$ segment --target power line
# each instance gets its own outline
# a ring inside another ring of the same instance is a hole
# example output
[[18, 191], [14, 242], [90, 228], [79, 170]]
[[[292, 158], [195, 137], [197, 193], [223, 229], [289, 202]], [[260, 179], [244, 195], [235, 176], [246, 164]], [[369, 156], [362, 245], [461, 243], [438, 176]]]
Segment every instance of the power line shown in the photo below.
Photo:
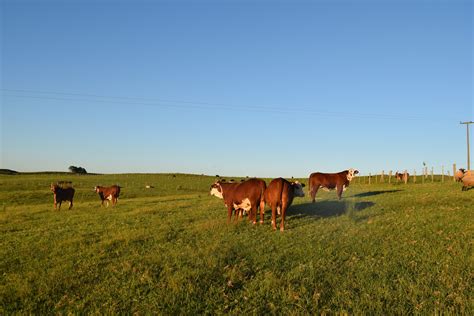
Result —
[[[257, 106], [241, 106], [218, 103], [212, 103], [196, 101], [168, 100], [168, 99], [132, 97], [124, 96], [111, 96], [82, 93], [72, 93], [49, 91], [18, 89], [0, 89], [0, 91], [20, 93], [29, 95], [7, 94], [2, 94], [6, 97], [21, 98], [40, 99], [60, 101], [87, 102], [94, 103], [108, 103], [134, 105], [168, 108], [207, 109], [229, 110], [240, 111], [245, 110], [263, 112], [270, 112], [283, 114], [294, 113], [298, 113], [312, 115], [361, 118], [400, 120], [421, 120], [426, 119], [421, 117], [396, 115], [391, 114], [361, 113], [315, 110], [302, 107], [285, 108], [281, 107]], [[134, 100], [151, 101], [149, 102], [137, 102], [130, 100]], [[67, 97], [55, 97], [50, 95], [69, 96]], [[114, 100], [106, 100], [108, 99], [116, 99]]]

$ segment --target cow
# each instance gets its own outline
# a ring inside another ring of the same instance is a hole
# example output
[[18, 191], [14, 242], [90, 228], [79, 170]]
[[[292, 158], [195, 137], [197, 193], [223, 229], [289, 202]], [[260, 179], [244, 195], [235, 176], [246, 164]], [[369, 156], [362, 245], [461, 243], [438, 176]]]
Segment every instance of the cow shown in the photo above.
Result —
[[330, 190], [332, 189], [336, 189], [339, 200], [341, 199], [343, 191], [349, 186], [350, 182], [359, 171], [352, 168], [338, 173], [319, 173], [321, 172], [312, 173], [309, 177], [309, 190], [313, 204], [315, 202], [315, 198], [317, 191], [321, 188]]
[[395, 177], [398, 183], [400, 181], [407, 182], [409, 178], [409, 173], [405, 171], [406, 172], [400, 173], [398, 171], [395, 173]]
[[474, 186], [474, 176], [472, 175], [464, 175], [461, 180], [461, 181], [463, 184], [462, 191], [467, 191], [469, 188]]
[[101, 203], [102, 207], [107, 199], [107, 206], [109, 205], [109, 201], [111, 201], [112, 205], [116, 205], [118, 198], [120, 194], [121, 187], [117, 185], [114, 185], [109, 187], [97, 186], [94, 188], [95, 192], [99, 194], [99, 196], [101, 199]]
[[265, 181], [255, 178], [239, 183], [237, 182], [230, 183], [226, 183], [222, 181], [218, 181], [211, 185], [210, 194], [223, 199], [228, 211], [228, 215], [227, 222], [230, 222], [232, 215], [232, 211], [235, 210], [235, 215], [237, 220], [238, 213], [242, 211], [249, 211], [249, 220], [256, 224], [257, 209], [260, 208], [260, 223], [263, 223], [264, 215], [264, 194], [266, 187]]
[[[62, 202], [65, 201], [70, 201], [69, 210], [73, 207], [73, 199], [75, 191], [75, 189], [71, 187], [63, 188], [60, 185], [51, 183], [51, 184], [50, 188], [53, 193], [54, 199], [54, 208], [58, 210], [59, 212]], [[59, 207], [57, 207], [57, 204], [59, 204]]]
[[461, 179], [465, 176], [466, 172], [467, 171], [463, 168], [460, 168], [459, 170], [455, 172], [454, 177], [456, 182], [461, 182]]
[[304, 193], [303, 188], [305, 185], [297, 181], [293, 182], [290, 182], [282, 178], [278, 178], [272, 180], [265, 191], [264, 197], [265, 203], [271, 207], [272, 211], [272, 228], [276, 231], [276, 213], [280, 214], [281, 210], [281, 216], [280, 231], [284, 231], [284, 223], [285, 219], [286, 211], [292, 203], [294, 197], [304, 197]]

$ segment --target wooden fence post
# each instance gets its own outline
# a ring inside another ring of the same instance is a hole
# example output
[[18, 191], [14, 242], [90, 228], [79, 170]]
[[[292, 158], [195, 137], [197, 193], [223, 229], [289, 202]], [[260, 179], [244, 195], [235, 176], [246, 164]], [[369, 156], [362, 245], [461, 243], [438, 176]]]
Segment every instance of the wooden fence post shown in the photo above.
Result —
[[434, 181], [434, 169], [432, 166], [431, 171], [431, 179], [433, 183]]
[[416, 169], [414, 169], [413, 178], [413, 182], [416, 183]]
[[391, 169], [389, 172], [389, 185], [391, 183], [392, 171]]
[[453, 181], [455, 182], [456, 181], [455, 177], [456, 169], [456, 163], [454, 163], [453, 166]]
[[382, 170], [381, 177], [381, 183], [384, 183], [384, 170]]
[[368, 183], [370, 186], [371, 182], [371, 173], [369, 173]]
[[408, 174], [406, 169], [404, 172], [403, 179], [404, 177], [404, 183], [407, 184], [408, 180]]
[[424, 185], [425, 181], [424, 171], [422, 168], [422, 175], [421, 173], [422, 182]]

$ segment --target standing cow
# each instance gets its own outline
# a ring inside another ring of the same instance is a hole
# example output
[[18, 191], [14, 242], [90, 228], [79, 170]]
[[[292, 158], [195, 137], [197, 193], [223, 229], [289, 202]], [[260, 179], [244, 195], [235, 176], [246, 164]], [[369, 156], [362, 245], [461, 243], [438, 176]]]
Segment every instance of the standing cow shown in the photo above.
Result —
[[359, 171], [352, 168], [338, 173], [319, 173], [321, 172], [312, 173], [309, 177], [309, 189], [312, 200], [314, 204], [317, 191], [321, 188], [328, 189], [328, 190], [335, 189], [337, 190], [337, 195], [340, 201], [343, 191], [348, 187], [351, 181]]
[[109, 203], [110, 200], [112, 203], [112, 205], [116, 205], [118, 198], [120, 194], [121, 187], [117, 185], [114, 185], [109, 187], [96, 186], [94, 189], [96, 193], [98, 193], [99, 196], [101, 200], [101, 204], [103, 207], [105, 201], [107, 200], [107, 207]]
[[401, 181], [406, 182], [408, 182], [409, 177], [409, 173], [405, 171], [406, 172], [400, 173], [397, 171], [395, 174], [395, 176], [397, 180], [397, 182]]
[[[51, 184], [50, 188], [53, 193], [54, 199], [54, 208], [58, 210], [60, 210], [61, 205], [63, 201], [70, 201], [69, 210], [73, 207], [73, 199], [75, 191], [75, 189], [71, 187], [63, 188], [56, 184], [51, 183]], [[59, 207], [57, 207], [57, 204], [59, 204]]]
[[255, 225], [256, 221], [256, 216], [258, 208], [260, 208], [260, 222], [263, 223], [264, 215], [264, 194], [266, 187], [266, 182], [260, 179], [253, 178], [240, 183], [233, 183], [225, 184], [219, 180], [211, 186], [210, 194], [223, 199], [228, 211], [228, 222], [230, 222], [233, 210], [235, 210], [235, 214], [242, 210], [249, 212], [249, 218]]
[[281, 210], [281, 216], [280, 231], [284, 231], [284, 224], [286, 212], [289, 207], [292, 203], [294, 197], [304, 197], [304, 192], [303, 190], [304, 184], [299, 183], [298, 181], [294, 182], [290, 182], [282, 178], [278, 178], [271, 181], [266, 190], [264, 195], [266, 204], [271, 206], [272, 212], [272, 228], [276, 231], [276, 213], [280, 214]]

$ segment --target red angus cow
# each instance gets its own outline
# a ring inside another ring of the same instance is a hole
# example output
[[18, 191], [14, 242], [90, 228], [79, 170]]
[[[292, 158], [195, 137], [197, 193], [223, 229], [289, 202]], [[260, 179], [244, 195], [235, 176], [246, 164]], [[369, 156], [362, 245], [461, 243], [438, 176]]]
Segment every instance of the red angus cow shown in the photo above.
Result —
[[98, 192], [100, 199], [101, 197], [101, 205], [103, 205], [105, 200], [107, 200], [107, 207], [109, 203], [108, 201], [112, 201], [112, 205], [116, 205], [120, 192], [121, 187], [117, 185], [112, 185], [114, 186], [108, 187], [96, 186], [94, 189], [97, 194]]
[[[68, 201], [70, 202], [69, 211], [73, 206], [73, 199], [75, 191], [75, 189], [71, 187], [66, 188], [62, 188], [57, 184], [55, 184], [51, 183], [51, 191], [53, 192], [54, 200], [54, 208], [58, 210], [60, 210], [61, 205], [63, 201]], [[57, 209], [57, 204], [59, 204], [59, 206]]]
[[330, 189], [336, 189], [339, 200], [341, 199], [342, 193], [350, 183], [354, 176], [360, 172], [352, 168], [338, 173], [321, 173], [317, 172], [310, 175], [309, 180], [309, 189], [313, 204], [314, 203], [316, 194], [319, 188]]
[[282, 178], [279, 178], [272, 180], [265, 191], [264, 198], [265, 196], [265, 202], [271, 206], [272, 210], [272, 227], [275, 231], [276, 227], [276, 213], [280, 214], [281, 209], [281, 218], [280, 231], [284, 231], [284, 224], [286, 212], [288, 208], [292, 203], [294, 197], [304, 197], [304, 192], [303, 190], [304, 184], [299, 183], [298, 181], [294, 182], [290, 182]]
[[218, 181], [211, 186], [210, 194], [224, 199], [224, 202], [228, 209], [228, 222], [230, 222], [233, 210], [235, 210], [235, 215], [240, 210], [250, 211], [249, 216], [249, 220], [253, 221], [254, 225], [256, 222], [256, 216], [258, 208], [260, 208], [260, 215], [261, 219], [260, 222], [263, 223], [264, 215], [264, 194], [266, 187], [265, 181], [254, 178], [240, 183], [230, 183], [226, 184], [220, 181]]

